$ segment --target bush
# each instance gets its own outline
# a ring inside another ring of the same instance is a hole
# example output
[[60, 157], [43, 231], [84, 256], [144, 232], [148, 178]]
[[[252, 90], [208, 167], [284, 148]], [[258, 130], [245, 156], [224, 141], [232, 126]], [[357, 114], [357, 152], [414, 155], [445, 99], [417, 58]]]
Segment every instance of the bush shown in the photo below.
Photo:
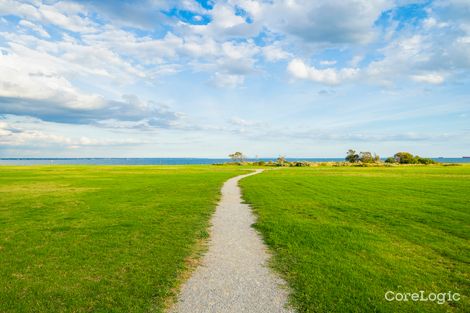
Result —
[[370, 163], [374, 162], [374, 160], [372, 154], [373, 153], [367, 152], [360, 152], [359, 156], [359, 160], [364, 163]]
[[347, 155], [345, 159], [347, 161], [351, 163], [356, 163], [358, 162], [360, 157], [356, 152], [355, 150], [350, 149], [349, 151], [348, 149]]
[[291, 166], [298, 167], [307, 167], [311, 166], [310, 162], [304, 161], [296, 161], [298, 162], [293, 162], [292, 161]]
[[429, 158], [422, 158], [418, 156], [416, 156], [416, 159], [417, 163], [422, 164], [428, 165], [431, 164], [436, 164], [437, 162]]
[[365, 163], [378, 163], [380, 162], [380, 158], [377, 154], [366, 151], [367, 152], [360, 152], [358, 155], [355, 150], [351, 149], [349, 149], [346, 156], [345, 160], [350, 163], [356, 163], [360, 162]]
[[414, 155], [408, 152], [399, 152], [395, 154], [393, 158], [391, 157], [388, 158], [384, 161], [387, 163], [411, 164], [422, 164], [427, 165], [432, 164], [436, 164], [437, 162], [429, 158], [423, 158], [417, 155]]
[[397, 163], [404, 164], [414, 164], [418, 163], [415, 157], [411, 153], [407, 152], [399, 152], [395, 154], [394, 157]]
[[359, 161], [361, 161], [363, 163], [376, 163], [380, 162], [380, 156], [374, 153], [374, 155], [370, 152], [360, 152], [359, 157]]
[[289, 166], [289, 163], [284, 156], [279, 156], [276, 161], [276, 165], [279, 166]]

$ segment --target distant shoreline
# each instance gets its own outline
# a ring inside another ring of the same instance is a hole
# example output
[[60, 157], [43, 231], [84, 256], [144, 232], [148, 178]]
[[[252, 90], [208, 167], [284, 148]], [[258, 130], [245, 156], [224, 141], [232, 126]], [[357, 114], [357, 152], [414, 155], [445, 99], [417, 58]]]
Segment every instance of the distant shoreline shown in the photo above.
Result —
[[[231, 160], [227, 158], [0, 158], [0, 165], [49, 165], [53, 164], [62, 165], [145, 165], [199, 165], [221, 163], [230, 162]], [[287, 161], [298, 161], [321, 162], [340, 162], [344, 161], [344, 158], [286, 158]], [[447, 158], [440, 157], [431, 159], [441, 163], [470, 163], [470, 158]], [[272, 161], [276, 161], [277, 158], [248, 158], [247, 161], [263, 161], [267, 162]]]

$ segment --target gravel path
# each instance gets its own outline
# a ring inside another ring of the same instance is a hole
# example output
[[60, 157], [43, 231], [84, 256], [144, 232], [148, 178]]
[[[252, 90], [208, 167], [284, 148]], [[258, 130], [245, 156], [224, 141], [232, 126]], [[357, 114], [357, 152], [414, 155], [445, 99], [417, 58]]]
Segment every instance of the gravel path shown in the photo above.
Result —
[[292, 311], [286, 308], [287, 292], [284, 287], [285, 283], [273, 274], [267, 266], [269, 256], [263, 241], [251, 226], [256, 220], [248, 205], [241, 203], [242, 199], [238, 182], [242, 178], [260, 173], [261, 169], [246, 175], [238, 176], [227, 181], [222, 188], [222, 196], [212, 220], [211, 237], [208, 250], [202, 260], [202, 264], [196, 269], [192, 276], [183, 286], [178, 301], [170, 312], [187, 313], [212, 312], [219, 313], [262, 312], [271, 313]]

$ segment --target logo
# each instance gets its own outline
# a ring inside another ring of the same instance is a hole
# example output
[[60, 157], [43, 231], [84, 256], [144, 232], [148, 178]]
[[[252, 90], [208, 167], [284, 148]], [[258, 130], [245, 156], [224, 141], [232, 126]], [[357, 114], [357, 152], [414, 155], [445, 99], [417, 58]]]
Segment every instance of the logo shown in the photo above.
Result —
[[460, 294], [451, 292], [452, 291], [437, 293], [427, 293], [421, 289], [419, 292], [409, 293], [411, 292], [395, 292], [390, 290], [385, 293], [385, 299], [390, 302], [393, 301], [405, 302], [409, 301], [420, 302], [435, 302], [439, 304], [443, 304], [446, 302], [456, 302], [460, 301]]

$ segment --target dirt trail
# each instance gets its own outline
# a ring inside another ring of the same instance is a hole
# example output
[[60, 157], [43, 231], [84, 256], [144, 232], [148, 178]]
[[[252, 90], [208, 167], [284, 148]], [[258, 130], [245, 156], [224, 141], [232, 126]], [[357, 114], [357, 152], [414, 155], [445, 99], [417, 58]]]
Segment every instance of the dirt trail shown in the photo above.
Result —
[[218, 313], [263, 312], [269, 313], [284, 312], [294, 312], [285, 306], [287, 301], [287, 293], [284, 282], [271, 271], [267, 264], [269, 257], [266, 247], [257, 232], [250, 226], [255, 222], [255, 218], [249, 206], [243, 203], [238, 181], [246, 177], [260, 173], [262, 169], [255, 172], [235, 177], [227, 181], [222, 188], [222, 197], [213, 216], [208, 250], [202, 260], [202, 264], [197, 268], [190, 279], [183, 286], [178, 301], [170, 311], [176, 313], [185, 313], [214, 312]]

